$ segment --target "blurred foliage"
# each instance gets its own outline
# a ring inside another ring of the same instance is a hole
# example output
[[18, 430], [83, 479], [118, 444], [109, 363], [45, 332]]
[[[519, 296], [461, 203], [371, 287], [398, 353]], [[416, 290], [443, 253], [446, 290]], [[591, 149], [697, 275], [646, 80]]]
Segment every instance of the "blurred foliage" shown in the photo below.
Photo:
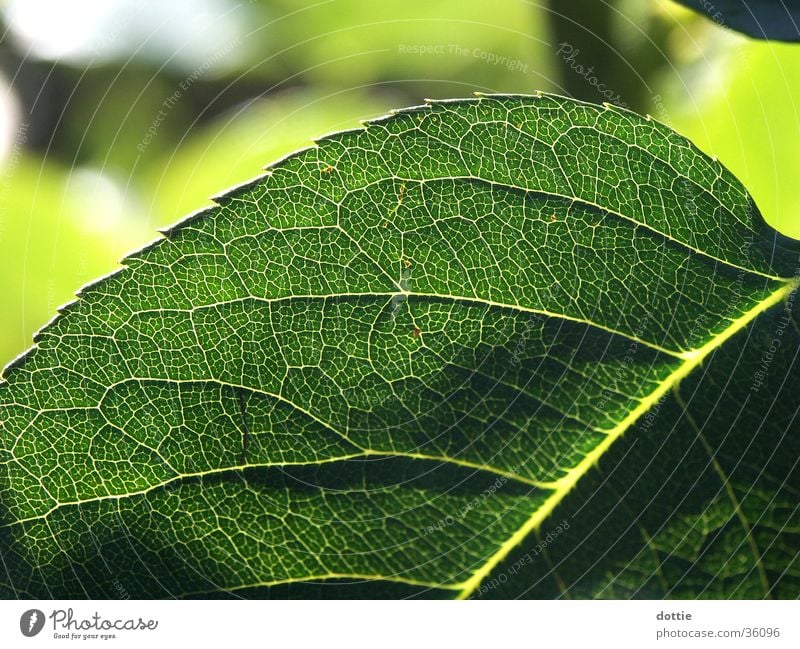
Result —
[[707, 88], [701, 102], [692, 104], [679, 89], [674, 90], [670, 105], [676, 106], [671, 125], [691, 139], [704, 151], [719, 158], [743, 182], [755, 199], [767, 221], [788, 235], [800, 238], [800, 105], [800, 46], [752, 41], [737, 37], [738, 43], [714, 75], [704, 75], [704, 81], [714, 89]]
[[404, 3], [378, 3], [365, 0], [178, 0], [166, 7], [153, 0], [76, 0], [67, 7], [56, 0], [8, 0], [1, 6], [7, 28], [0, 42], [0, 67], [11, 89], [0, 93], [0, 134], [6, 130], [4, 170], [0, 168], [0, 366], [30, 345], [31, 336], [80, 285], [114, 269], [120, 256], [153, 238], [156, 230], [209, 203], [209, 197], [259, 174], [264, 165], [328, 132], [357, 126], [359, 120], [430, 97], [464, 96], [474, 92], [531, 92], [541, 89], [595, 101], [613, 101], [666, 122], [724, 161], [752, 190], [767, 220], [800, 238], [800, 193], [793, 182], [798, 170], [800, 50], [788, 45], [748, 41], [667, 0], [606, 0], [465, 2], [461, 0], [409, 0]]
[[664, 54], [665, 41], [669, 32], [669, 25], [657, 17], [650, 6], [637, 0], [616, 5], [605, 2], [565, 2], [550, 0], [552, 35], [561, 68], [564, 94], [587, 101], [615, 103], [640, 112], [648, 110], [652, 96], [656, 93], [652, 85], [653, 78], [668, 64]]
[[155, 237], [139, 219], [133, 218], [124, 197], [112, 181], [87, 169], [65, 169], [33, 157], [15, 157], [0, 177], [0, 293], [3, 299], [0, 314], [0, 356], [4, 364], [31, 345], [31, 335], [53, 317], [58, 306], [72, 300], [76, 288], [99, 276], [112, 271], [123, 254]]
[[[271, 54], [251, 70], [288, 79], [293, 75], [305, 82], [347, 87], [389, 80], [408, 87], [410, 93], [440, 97], [458, 96], [478, 90], [501, 92], [524, 92], [552, 85], [553, 63], [547, 30], [547, 15], [534, 4], [518, 1], [488, 2], [465, 2], [461, 0], [407, 0], [401, 3], [376, 2], [369, 0], [322, 2], [318, 0], [270, 0], [262, 3], [270, 19], [247, 36], [269, 42]], [[505, 63], [489, 61], [489, 55], [508, 59]], [[527, 72], [519, 73], [517, 62], [528, 65]], [[433, 51], [413, 50], [418, 46], [433, 46]]]

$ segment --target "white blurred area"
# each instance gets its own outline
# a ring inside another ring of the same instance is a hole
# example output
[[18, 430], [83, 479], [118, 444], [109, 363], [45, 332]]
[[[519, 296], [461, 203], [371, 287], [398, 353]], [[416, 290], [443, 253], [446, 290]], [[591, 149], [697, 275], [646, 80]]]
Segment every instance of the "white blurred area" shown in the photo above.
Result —
[[72, 170], [67, 181], [64, 199], [72, 204], [65, 207], [67, 213], [79, 215], [78, 226], [87, 233], [103, 233], [112, 234], [119, 231], [126, 222], [132, 222], [136, 216], [123, 191], [124, 184], [110, 174], [92, 167], [79, 167]]
[[227, 47], [242, 37], [248, 27], [247, 4], [237, 4], [224, 0], [170, 0], [166, 2], [157, 0], [6, 0], [1, 8], [5, 22], [21, 53], [37, 58], [81, 65], [101, 64], [116, 59], [140, 58], [185, 70], [191, 70], [208, 58], [224, 51], [218, 63], [220, 70], [235, 67], [244, 55], [241, 47]]

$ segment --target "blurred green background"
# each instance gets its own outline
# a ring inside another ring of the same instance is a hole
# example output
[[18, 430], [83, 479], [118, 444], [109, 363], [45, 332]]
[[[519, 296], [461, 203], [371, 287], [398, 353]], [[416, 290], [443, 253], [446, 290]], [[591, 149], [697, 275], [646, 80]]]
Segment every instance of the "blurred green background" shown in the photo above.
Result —
[[718, 157], [750, 188], [767, 220], [785, 233], [800, 238], [800, 114], [795, 98], [800, 97], [800, 46], [750, 41], [665, 0], [407, 0], [401, 4], [358, 0], [175, 0], [166, 4], [150, 0], [8, 0], [0, 4], [0, 244], [0, 366], [30, 346], [32, 336], [81, 285], [116, 268], [121, 256], [157, 237], [156, 229], [208, 204], [208, 197], [254, 176], [267, 163], [328, 132], [358, 126], [359, 121], [427, 98], [466, 96], [475, 91], [529, 93], [539, 89], [596, 101], [609, 101], [652, 115], [693, 139], [705, 151]]

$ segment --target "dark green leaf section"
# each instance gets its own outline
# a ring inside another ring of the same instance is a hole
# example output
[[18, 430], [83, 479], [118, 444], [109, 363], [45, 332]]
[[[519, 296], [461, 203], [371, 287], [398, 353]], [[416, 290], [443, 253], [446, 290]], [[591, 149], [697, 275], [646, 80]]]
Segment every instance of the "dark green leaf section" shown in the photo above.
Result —
[[[800, 296], [795, 292], [787, 306], [764, 315], [713, 355], [707, 366], [681, 384], [680, 388], [628, 434], [553, 514], [553, 521], [522, 545], [480, 586], [478, 597], [585, 598], [779, 598], [796, 599], [800, 594], [800, 407], [797, 396], [800, 392]], [[569, 528], [559, 533], [558, 523], [567, 520]]]
[[[125, 260], [126, 269], [85, 289], [36, 339], [37, 347], [6, 370], [0, 389], [0, 555], [3, 559], [0, 595], [29, 597], [113, 597], [122, 589], [132, 597], [275, 596], [472, 596], [508, 560], [517, 544], [558, 523], [560, 512], [596, 492], [590, 467], [625, 444], [668, 437], [666, 431], [633, 430], [673, 390], [760, 313], [777, 309], [790, 290], [797, 258], [773, 246], [749, 195], [729, 173], [667, 128], [627, 112], [544, 95], [531, 97], [500, 96], [427, 104], [328, 138], [270, 167], [265, 176], [216, 199], [218, 204], [169, 230], [164, 239]], [[673, 468], [681, 463], [683, 446], [666, 444]], [[594, 578], [607, 581], [616, 575], [604, 567]]]
[[[197, 596], [219, 591], [222, 584], [234, 594], [240, 589], [273, 584], [286, 590], [299, 575], [312, 582], [353, 575], [355, 582], [378, 578], [401, 581], [393, 593], [413, 593], [413, 582], [434, 584], [467, 577], [465, 556], [476, 562], [482, 558], [488, 537], [499, 542], [523, 523], [536, 496], [529, 489], [511, 485], [501, 493], [504, 515], [500, 518], [488, 503], [472, 511], [467, 519], [453, 524], [449, 534], [423, 537], [426, 527], [437, 525], [454, 511], [477, 497], [495, 481], [495, 477], [403, 459], [384, 459], [289, 469], [282, 471], [247, 470], [191, 479], [146, 494], [90, 502], [80, 508], [57, 509], [51, 516], [22, 525], [29, 543], [38, 542], [38, 564], [35, 573], [21, 563], [11, 575], [15, 591], [2, 594], [22, 597], [69, 592], [89, 597], [114, 597], [118, 581], [128, 593], [150, 597]], [[357, 570], [379, 551], [380, 571]], [[45, 542], [54, 529], [63, 531], [56, 545]], [[456, 549], [450, 545], [453, 536], [463, 540]], [[411, 546], [406, 539], [411, 535], [421, 537]]]
[[707, 0], [677, 0], [700, 12], [706, 13], [711, 19], [721, 25], [744, 33], [755, 38], [786, 41], [800, 41], [800, 0], [715, 0], [711, 3]]

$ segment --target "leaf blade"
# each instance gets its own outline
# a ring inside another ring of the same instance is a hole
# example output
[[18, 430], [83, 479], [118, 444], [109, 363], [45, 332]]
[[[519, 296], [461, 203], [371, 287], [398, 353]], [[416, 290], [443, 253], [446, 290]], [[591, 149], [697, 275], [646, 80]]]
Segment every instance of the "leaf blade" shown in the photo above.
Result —
[[[406, 110], [357, 131], [332, 136], [270, 167], [266, 176], [216, 199], [218, 204], [168, 231], [164, 240], [126, 259], [127, 269], [82, 291], [80, 300], [38, 335], [38, 348], [14, 367], [1, 387], [6, 464], [4, 550], [23, 574], [8, 581], [96, 596], [108, 587], [81, 570], [97, 537], [99, 557], [122, 555], [113, 571], [128, 575], [142, 596], [196, 593], [360, 576], [470, 595], [512, 549], [520, 530], [531, 531], [571, 492], [560, 487], [578, 480], [615, 440], [734, 333], [791, 293], [791, 256], [757, 244], [763, 224], [748, 195], [729, 173], [666, 128], [623, 111], [543, 95], [534, 97], [485, 97]], [[34, 558], [25, 537], [42, 538], [49, 562]], [[162, 577], [136, 578], [129, 556]], [[149, 507], [158, 520], [131, 534], [132, 522], [147, 521]], [[336, 551], [327, 544], [331, 535], [355, 551]], [[493, 498], [473, 504], [488, 489]]]

